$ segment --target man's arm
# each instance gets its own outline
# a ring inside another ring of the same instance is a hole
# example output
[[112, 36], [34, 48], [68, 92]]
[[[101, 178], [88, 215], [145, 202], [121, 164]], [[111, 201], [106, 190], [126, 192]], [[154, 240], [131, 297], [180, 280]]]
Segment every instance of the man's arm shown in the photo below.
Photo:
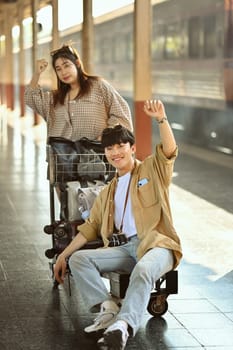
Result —
[[164, 155], [168, 158], [170, 158], [174, 152], [176, 148], [176, 142], [171, 128], [166, 115], [165, 110], [163, 103], [159, 100], [146, 100], [144, 106], [144, 110], [147, 115], [157, 120], [159, 126], [160, 136], [163, 147], [163, 151]]
[[72, 254], [72, 253], [81, 248], [87, 243], [87, 239], [80, 233], [79, 232], [71, 242], [58, 257], [55, 264], [54, 269], [54, 276], [58, 283], [63, 283], [64, 281], [65, 276], [67, 267], [67, 258], [69, 258]]

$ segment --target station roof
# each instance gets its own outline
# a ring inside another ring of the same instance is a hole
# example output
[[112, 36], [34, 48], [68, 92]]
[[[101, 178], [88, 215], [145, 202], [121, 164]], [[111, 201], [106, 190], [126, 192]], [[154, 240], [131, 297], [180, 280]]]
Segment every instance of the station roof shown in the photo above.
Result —
[[[19, 24], [18, 23], [18, 5], [23, 6], [24, 10], [24, 18], [31, 16], [32, 3], [31, 0], [0, 0], [0, 19], [3, 20], [4, 18], [4, 8], [10, 6], [11, 8], [11, 13], [13, 25]], [[38, 9], [40, 9], [51, 3], [51, 0], [42, 0], [38, 1]]]

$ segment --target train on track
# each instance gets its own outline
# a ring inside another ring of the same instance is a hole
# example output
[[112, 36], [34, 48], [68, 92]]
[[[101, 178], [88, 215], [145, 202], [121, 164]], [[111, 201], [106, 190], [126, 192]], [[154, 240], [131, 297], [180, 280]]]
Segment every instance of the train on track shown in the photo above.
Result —
[[[152, 1], [152, 32], [151, 43], [152, 63], [151, 67], [152, 83], [152, 97], [161, 99], [164, 103], [173, 129], [178, 142], [196, 145], [200, 147], [216, 150], [232, 156], [233, 152], [233, 0], [178, 0]], [[94, 61], [95, 73], [102, 76], [115, 86], [118, 91], [127, 99], [133, 111], [133, 72], [134, 56], [133, 33], [133, 4], [94, 19]], [[60, 40], [63, 44], [71, 39], [82, 55], [81, 48], [82, 47], [81, 24], [60, 32]], [[51, 37], [39, 41], [39, 52], [48, 53], [51, 47]]]

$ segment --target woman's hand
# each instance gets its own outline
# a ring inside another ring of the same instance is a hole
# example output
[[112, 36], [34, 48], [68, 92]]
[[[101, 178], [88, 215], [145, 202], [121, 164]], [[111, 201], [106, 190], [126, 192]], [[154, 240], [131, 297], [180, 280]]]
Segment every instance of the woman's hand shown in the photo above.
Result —
[[66, 259], [61, 253], [58, 257], [54, 266], [54, 276], [57, 282], [62, 284], [64, 281], [65, 276], [67, 269], [67, 264]]
[[45, 71], [48, 65], [48, 62], [44, 59], [39, 59], [38, 61], [37, 59], [36, 66], [36, 70], [38, 74], [40, 74]]
[[146, 100], [144, 104], [144, 112], [149, 116], [156, 119], [157, 121], [158, 122], [159, 122], [166, 118], [165, 108], [163, 104], [160, 100]]

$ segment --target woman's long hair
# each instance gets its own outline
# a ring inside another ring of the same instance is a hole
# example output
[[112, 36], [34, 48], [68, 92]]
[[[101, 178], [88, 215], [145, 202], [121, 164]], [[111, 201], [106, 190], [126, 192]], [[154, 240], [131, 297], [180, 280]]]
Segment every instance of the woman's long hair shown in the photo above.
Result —
[[51, 52], [52, 60], [52, 65], [57, 77], [57, 89], [53, 91], [53, 95], [54, 107], [58, 104], [56, 103], [64, 104], [66, 94], [70, 89], [70, 85], [63, 82], [58, 78], [55, 67], [56, 60], [59, 58], [67, 59], [73, 62], [76, 67], [78, 74], [78, 80], [80, 87], [80, 91], [78, 96], [83, 96], [89, 93], [90, 89], [91, 89], [92, 81], [100, 79], [100, 76], [91, 75], [86, 72], [83, 67], [83, 64], [81, 60], [77, 51], [71, 46], [65, 45], [58, 49]]

